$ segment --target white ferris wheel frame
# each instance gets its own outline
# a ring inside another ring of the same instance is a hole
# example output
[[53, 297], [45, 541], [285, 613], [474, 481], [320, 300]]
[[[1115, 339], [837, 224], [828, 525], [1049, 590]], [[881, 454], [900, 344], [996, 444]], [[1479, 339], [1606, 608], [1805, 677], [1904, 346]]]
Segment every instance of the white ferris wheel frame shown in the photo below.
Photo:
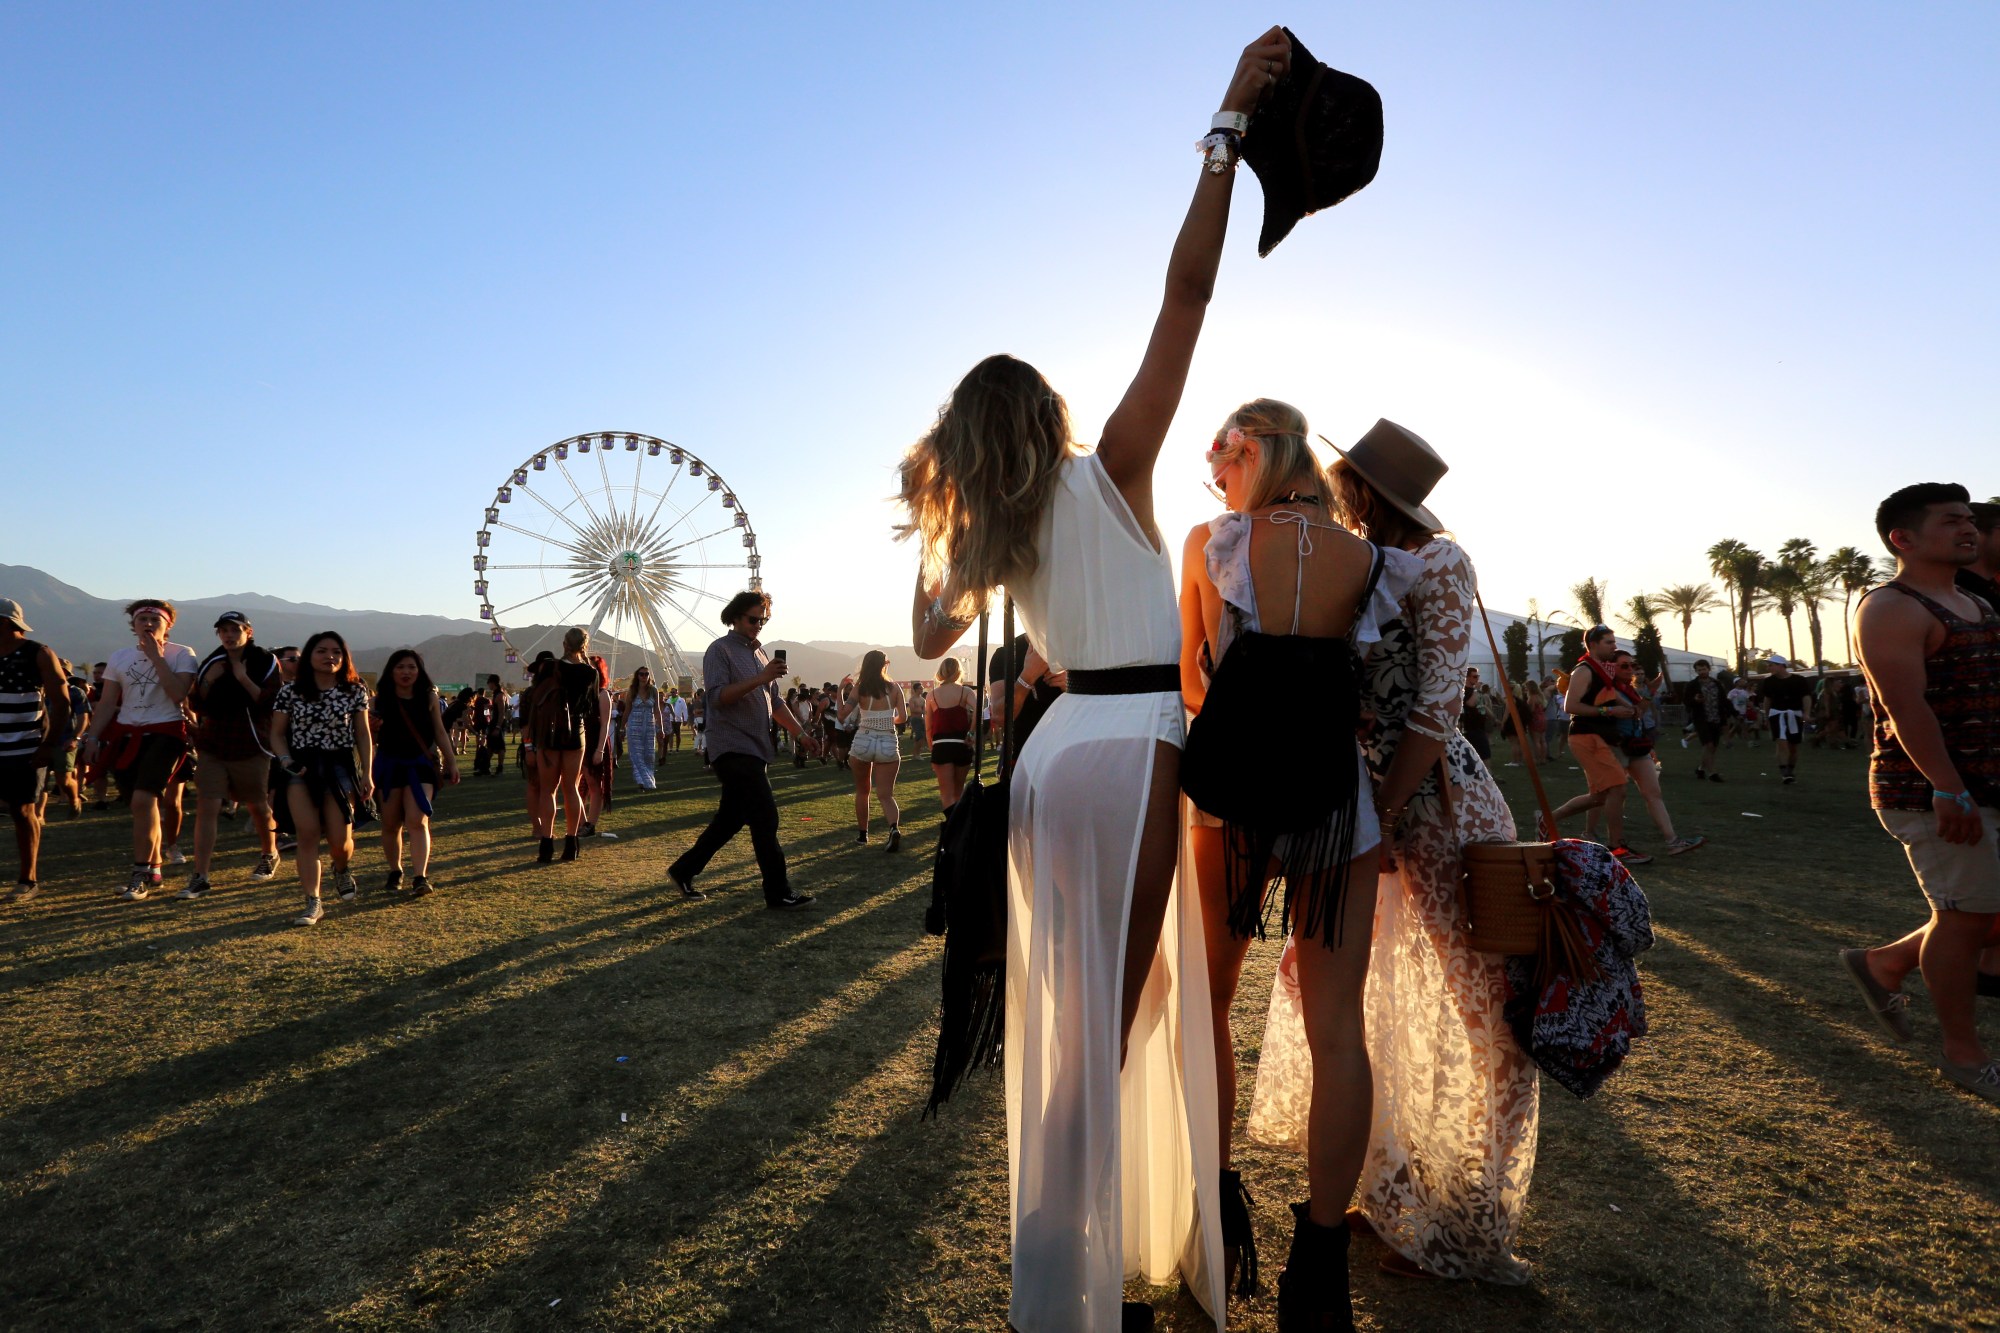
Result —
[[[547, 622], [549, 629], [579, 623], [578, 612], [586, 612], [594, 641], [611, 621], [607, 667], [616, 680], [618, 650], [629, 645], [676, 681], [697, 677], [698, 656], [691, 661], [672, 631], [662, 608], [670, 608], [683, 626], [696, 630], [716, 616], [702, 599], [723, 603], [742, 589], [762, 590], [761, 563], [754, 527], [739, 497], [710, 464], [684, 447], [640, 432], [595, 431], [569, 437], [533, 452], [497, 487], [475, 536], [474, 591], [494, 642], [504, 646], [509, 665], [525, 661], [548, 637], [523, 645], [512, 641], [505, 626], [512, 613], [540, 603], [567, 608]], [[492, 574], [502, 570], [540, 573], [542, 592], [496, 607]], [[495, 530], [513, 533], [539, 547], [542, 558], [520, 562], [491, 560]], [[541, 531], [503, 516], [522, 495], [538, 503], [547, 526]], [[719, 594], [686, 573], [734, 568], [742, 574], [727, 594]], [[717, 499], [728, 521], [711, 531], [694, 532], [697, 513], [711, 497]], [[641, 485], [647, 459], [660, 459], [669, 471], [665, 485], [654, 491]], [[606, 454], [634, 454], [630, 478], [613, 482]], [[535, 490], [535, 478], [552, 472], [566, 484], [567, 495], [546, 496]], [[595, 453], [597, 480], [580, 485], [570, 464]], [[711, 540], [731, 535], [732, 560], [706, 559]], [[683, 480], [696, 482], [689, 504], [668, 503]], [[552, 570], [560, 579], [556, 587], [548, 586]], [[539, 612], [516, 628], [540, 621]]]

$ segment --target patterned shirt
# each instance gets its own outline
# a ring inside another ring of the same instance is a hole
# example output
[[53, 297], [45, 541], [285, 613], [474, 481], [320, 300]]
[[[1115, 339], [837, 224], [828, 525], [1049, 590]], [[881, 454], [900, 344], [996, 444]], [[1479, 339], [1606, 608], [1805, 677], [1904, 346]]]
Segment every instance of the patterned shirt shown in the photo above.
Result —
[[[159, 672], [139, 646], [115, 650], [108, 658], [104, 679], [117, 682], [121, 687], [119, 710], [116, 721], [131, 726], [167, 725], [183, 721], [182, 709], [161, 683]], [[159, 647], [167, 672], [194, 676], [199, 662], [192, 648], [169, 642]]]
[[360, 686], [348, 686], [322, 691], [310, 699], [303, 696], [294, 684], [285, 684], [279, 689], [273, 706], [275, 711], [289, 717], [289, 746], [292, 751], [311, 749], [340, 751], [353, 749], [354, 744], [353, 715], [368, 711], [368, 697]]
[[46, 719], [39, 654], [44, 646], [34, 641], [24, 641], [14, 652], [0, 659], [0, 758], [30, 756], [43, 744]]
[[[1982, 806], [2000, 807], [2000, 615], [1985, 607], [1980, 622], [1968, 621], [1908, 586], [1893, 582], [1871, 591], [1864, 598], [1891, 589], [1915, 599], [1945, 625], [1945, 641], [1926, 660], [1924, 700], [1936, 717], [1956, 769]], [[1876, 718], [1869, 773], [1871, 807], [1880, 810], [1927, 811], [1933, 809], [1932, 785], [1903, 749], [1886, 710], [1879, 710]]]

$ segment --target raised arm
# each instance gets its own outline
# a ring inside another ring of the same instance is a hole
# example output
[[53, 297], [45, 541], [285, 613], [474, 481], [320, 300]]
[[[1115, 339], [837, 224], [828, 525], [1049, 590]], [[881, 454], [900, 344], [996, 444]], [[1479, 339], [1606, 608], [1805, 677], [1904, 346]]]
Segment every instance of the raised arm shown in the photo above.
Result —
[[[1097, 457], [1137, 518], [1149, 531], [1153, 527], [1151, 479], [1156, 459], [1178, 406], [1215, 280], [1227, 225], [1234, 176], [1233, 165], [1214, 172], [1205, 160], [1200, 168], [1194, 196], [1170, 256], [1161, 308], [1139, 371], [1103, 429]], [[1282, 27], [1273, 27], [1243, 51], [1219, 110], [1249, 115], [1289, 66], [1292, 46]]]

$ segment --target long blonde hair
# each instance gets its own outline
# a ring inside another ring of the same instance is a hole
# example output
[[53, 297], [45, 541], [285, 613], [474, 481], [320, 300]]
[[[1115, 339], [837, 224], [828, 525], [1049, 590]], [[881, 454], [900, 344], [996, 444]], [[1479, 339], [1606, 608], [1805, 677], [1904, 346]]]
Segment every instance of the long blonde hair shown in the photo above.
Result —
[[961, 619], [977, 612], [993, 587], [1033, 573], [1039, 561], [1033, 546], [1037, 527], [1060, 476], [1061, 463], [1072, 453], [1071, 427], [1065, 402], [1033, 367], [1009, 355], [994, 355], [980, 362], [962, 379], [940, 411], [933, 427], [908, 451], [900, 467], [902, 501], [908, 517], [895, 528], [898, 540], [920, 535], [924, 578], [947, 588], [948, 611]]
[[1258, 509], [1272, 502], [1280, 492], [1293, 490], [1319, 495], [1324, 505], [1329, 499], [1324, 475], [1306, 440], [1307, 424], [1301, 412], [1290, 404], [1262, 397], [1236, 408], [1217, 431], [1208, 456], [1211, 469], [1237, 460], [1244, 455], [1252, 438], [1259, 442], [1259, 457], [1239, 502], [1244, 510]]

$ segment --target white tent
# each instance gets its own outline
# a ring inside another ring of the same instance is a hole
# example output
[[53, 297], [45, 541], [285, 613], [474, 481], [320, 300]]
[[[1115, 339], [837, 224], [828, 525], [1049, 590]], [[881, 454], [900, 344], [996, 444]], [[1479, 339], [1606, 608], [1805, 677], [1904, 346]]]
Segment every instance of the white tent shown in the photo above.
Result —
[[[1571, 663], [1561, 660], [1560, 637], [1570, 626], [1545, 620], [1536, 624], [1523, 615], [1493, 609], [1488, 611], [1493, 634], [1503, 655], [1506, 651], [1507, 628], [1516, 622], [1526, 624], [1529, 635], [1528, 662], [1531, 673], [1537, 670], [1537, 654], [1533, 640], [1538, 631], [1547, 641], [1541, 660], [1545, 662], [1548, 670], [1568, 669]], [[1668, 679], [1677, 682], [1693, 678], [1693, 662], [1705, 660], [1718, 667], [1728, 665], [1727, 655], [1706, 654], [1675, 649], [1663, 645]], [[1471, 640], [1468, 665], [1479, 669], [1482, 679], [1490, 682], [1499, 679], [1500, 671], [1487, 640], [1485, 628], [1476, 621], [1470, 626]], [[1617, 638], [1618, 646], [1628, 649], [1636, 648], [1631, 639], [1622, 635]]]

